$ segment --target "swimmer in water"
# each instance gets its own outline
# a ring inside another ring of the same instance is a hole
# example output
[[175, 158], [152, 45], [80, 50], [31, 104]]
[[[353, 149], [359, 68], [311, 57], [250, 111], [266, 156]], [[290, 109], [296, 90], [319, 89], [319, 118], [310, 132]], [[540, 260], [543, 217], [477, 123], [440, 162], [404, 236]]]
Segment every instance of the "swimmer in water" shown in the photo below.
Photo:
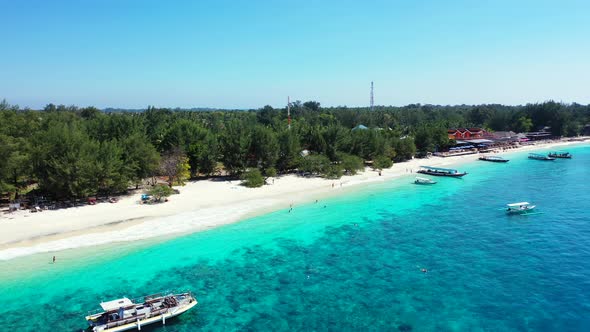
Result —
[[422, 267], [421, 272], [426, 273], [428, 272], [428, 270], [424, 268], [423, 269]]

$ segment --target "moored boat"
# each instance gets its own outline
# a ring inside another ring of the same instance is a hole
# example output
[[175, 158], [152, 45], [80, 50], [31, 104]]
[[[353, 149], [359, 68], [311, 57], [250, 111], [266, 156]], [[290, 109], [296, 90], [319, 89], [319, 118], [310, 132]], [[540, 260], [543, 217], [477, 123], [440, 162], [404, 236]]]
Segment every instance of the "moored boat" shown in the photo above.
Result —
[[532, 205], [528, 202], [520, 202], [516, 203], [513, 203], [507, 204], [507, 207], [506, 212], [510, 214], [528, 214], [537, 206], [533, 205]]
[[555, 158], [541, 154], [535, 153], [529, 153], [529, 154], [528, 158], [531, 159], [548, 161], [555, 160]]
[[126, 331], [134, 329], [140, 330], [143, 326], [159, 322], [165, 324], [166, 320], [179, 315], [194, 307], [197, 303], [196, 298], [189, 292], [182, 293], [156, 294], [143, 297], [142, 299], [133, 301], [125, 297], [120, 299], [100, 303], [102, 309], [88, 315], [86, 319], [90, 326], [88, 330], [94, 332], [113, 332]]
[[437, 182], [427, 178], [420, 177], [416, 177], [414, 182], [415, 184], [426, 185], [436, 184]]
[[436, 176], [458, 177], [461, 177], [467, 174], [466, 172], [460, 172], [455, 169], [451, 169], [435, 167], [425, 166], [421, 166], [422, 170], [421, 168], [417, 173], [426, 174]]
[[556, 151], [558, 152], [550, 152], [548, 155], [548, 157], [564, 159], [570, 159], [572, 158], [572, 154], [568, 152], [560, 151]]
[[479, 160], [492, 162], [496, 162], [505, 163], [509, 161], [508, 159], [505, 159], [499, 156], [488, 156], [484, 155], [479, 157]]

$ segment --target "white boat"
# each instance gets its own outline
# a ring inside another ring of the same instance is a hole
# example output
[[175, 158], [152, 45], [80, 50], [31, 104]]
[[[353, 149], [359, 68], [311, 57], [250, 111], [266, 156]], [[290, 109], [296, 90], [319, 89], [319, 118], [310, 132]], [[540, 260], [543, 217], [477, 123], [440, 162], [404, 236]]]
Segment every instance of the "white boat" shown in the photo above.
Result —
[[414, 183], [417, 184], [436, 184], [437, 182], [427, 178], [421, 177], [416, 177]]
[[133, 330], [141, 330], [142, 326], [160, 322], [165, 325], [166, 320], [179, 315], [189, 310], [197, 304], [196, 298], [189, 292], [176, 294], [170, 293], [166, 295], [162, 294], [156, 294], [144, 297], [140, 300], [133, 301], [125, 297], [120, 299], [100, 303], [102, 310], [89, 314], [86, 318], [90, 326], [88, 331], [97, 332], [115, 332]]
[[506, 208], [507, 213], [512, 214], [527, 214], [531, 212], [536, 206], [528, 202], [516, 202], [518, 203], [513, 203], [507, 204], [507, 210]]

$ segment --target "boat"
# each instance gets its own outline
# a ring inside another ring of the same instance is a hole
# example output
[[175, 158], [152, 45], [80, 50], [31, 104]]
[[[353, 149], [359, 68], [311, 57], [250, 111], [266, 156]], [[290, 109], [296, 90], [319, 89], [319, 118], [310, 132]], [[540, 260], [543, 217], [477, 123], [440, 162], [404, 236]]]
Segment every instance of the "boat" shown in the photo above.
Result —
[[486, 156], [484, 155], [479, 157], [479, 160], [485, 161], [496, 162], [505, 163], [509, 161], [508, 159], [505, 159], [499, 156]]
[[571, 159], [572, 158], [572, 154], [568, 152], [560, 151], [556, 151], [558, 152], [550, 152], [548, 155], [548, 157], [555, 158], [567, 159]]
[[509, 214], [519, 214], [523, 215], [527, 214], [531, 214], [531, 211], [537, 206], [533, 205], [532, 205], [528, 202], [516, 202], [518, 203], [513, 203], [507, 204], [507, 207], [506, 212]]
[[548, 161], [552, 160], [555, 160], [555, 158], [541, 154], [535, 153], [529, 153], [528, 159], [543, 160]]
[[143, 326], [160, 322], [165, 325], [166, 320], [179, 315], [189, 310], [197, 304], [196, 298], [189, 292], [182, 292], [180, 293], [162, 293], [150, 295], [133, 301], [125, 297], [110, 301], [99, 303], [103, 310], [98, 310], [94, 312], [90, 312], [86, 318], [89, 325], [88, 331], [97, 332], [115, 332], [132, 330], [136, 329], [140, 331]]
[[417, 173], [426, 174], [436, 176], [458, 177], [461, 177], [467, 174], [466, 172], [460, 172], [455, 169], [451, 169], [435, 167], [425, 166], [421, 166], [422, 170], [421, 168]]
[[425, 185], [436, 184], [437, 182], [427, 178], [420, 177], [416, 177], [414, 183], [416, 184]]

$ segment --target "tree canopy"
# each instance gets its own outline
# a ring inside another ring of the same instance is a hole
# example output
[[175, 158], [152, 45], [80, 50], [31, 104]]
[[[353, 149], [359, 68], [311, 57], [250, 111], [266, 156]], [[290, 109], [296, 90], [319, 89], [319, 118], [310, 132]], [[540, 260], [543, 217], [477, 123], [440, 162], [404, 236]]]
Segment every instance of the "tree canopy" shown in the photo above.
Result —
[[413, 104], [401, 107], [377, 106], [372, 112], [368, 108], [324, 107], [317, 101], [293, 102], [291, 106], [291, 127], [287, 127], [287, 109], [268, 106], [256, 110], [240, 111], [221, 110], [183, 111], [151, 107], [141, 112], [105, 112], [92, 107], [83, 108], [49, 104], [41, 110], [21, 109], [2, 100], [0, 107], [0, 193], [16, 192], [36, 183], [40, 192], [55, 199], [78, 198], [99, 194], [107, 195], [124, 191], [130, 186], [138, 185], [145, 178], [157, 175], [168, 176], [170, 184], [181, 184], [189, 178], [222, 174], [238, 177], [247, 170], [249, 175], [272, 176], [296, 171], [336, 179], [344, 173], [353, 174], [364, 167], [363, 160], [373, 160], [376, 168], [390, 167], [391, 163], [410, 159], [417, 153], [431, 152], [447, 148], [454, 143], [448, 139], [447, 129], [459, 127], [482, 127], [490, 131], [535, 131], [548, 126], [554, 136], [577, 136], [590, 120], [590, 105], [564, 104], [551, 101], [520, 106], [488, 105], [470, 105], [447, 106]]

